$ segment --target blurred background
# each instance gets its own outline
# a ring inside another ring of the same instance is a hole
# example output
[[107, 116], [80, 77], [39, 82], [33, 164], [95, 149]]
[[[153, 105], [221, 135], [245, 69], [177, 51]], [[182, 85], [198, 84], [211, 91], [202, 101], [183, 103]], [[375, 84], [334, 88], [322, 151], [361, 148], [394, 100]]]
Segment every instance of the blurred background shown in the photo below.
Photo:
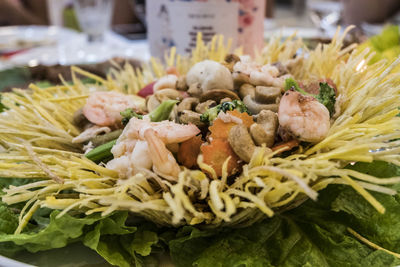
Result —
[[[202, 32], [203, 41], [209, 41], [214, 34], [220, 33], [232, 39], [234, 46], [242, 46], [245, 53], [252, 54], [255, 48], [261, 47], [263, 42], [278, 34], [284, 39], [296, 32], [298, 37], [305, 39], [311, 48], [320, 42], [329, 42], [334, 34], [338, 26], [357, 25], [348, 37], [347, 43], [358, 42], [376, 51], [378, 57], [397, 57], [400, 53], [398, 31], [400, 20], [400, 0], [342, 0], [334, 1], [312, 0], [78, 0], [0, 0], [0, 90], [7, 90], [14, 86], [23, 86], [32, 81], [43, 81], [48, 84], [59, 82], [59, 73], [68, 80], [70, 65], [77, 65], [104, 77], [112, 64], [123, 64], [127, 61], [136, 67], [149, 60], [151, 56], [162, 57], [168, 48], [175, 45], [179, 53], [189, 53], [195, 44], [197, 32]], [[382, 34], [383, 29], [387, 32]]]

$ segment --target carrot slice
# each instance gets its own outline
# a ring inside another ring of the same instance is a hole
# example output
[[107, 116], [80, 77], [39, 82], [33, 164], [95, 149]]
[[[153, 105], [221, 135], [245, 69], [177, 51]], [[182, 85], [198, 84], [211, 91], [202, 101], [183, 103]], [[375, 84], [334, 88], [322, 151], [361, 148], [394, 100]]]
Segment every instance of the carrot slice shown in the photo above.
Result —
[[191, 168], [195, 166], [197, 162], [197, 158], [200, 152], [200, 147], [203, 143], [201, 136], [195, 136], [181, 143], [179, 149], [177, 157], [179, 163], [188, 168]]
[[231, 156], [227, 167], [228, 175], [232, 175], [240, 170], [241, 161], [239, 157], [235, 154], [227, 140], [219, 139], [212, 139], [209, 145], [202, 145], [200, 148], [203, 155], [203, 161], [214, 169], [218, 177], [222, 176], [222, 167], [227, 158]]
[[[216, 138], [227, 139], [229, 134], [230, 129], [238, 123], [232, 122], [225, 122], [221, 119], [218, 118], [213, 121], [213, 125], [209, 127], [210, 133], [211, 131], [211, 136], [212, 138]], [[228, 111], [227, 114], [229, 114], [238, 118], [241, 119], [243, 124], [248, 128], [254, 123], [252, 116], [251, 116], [245, 112], [244, 113], [240, 113], [240, 112], [236, 110], [231, 110], [233, 111]]]
[[253, 118], [252, 116], [245, 112], [242, 113], [237, 110], [233, 110], [231, 111], [227, 111], [227, 115], [228, 114], [232, 115], [241, 119], [244, 125], [248, 128], [254, 123]]
[[295, 139], [293, 139], [287, 142], [276, 145], [270, 149], [272, 149], [272, 151], [282, 150], [279, 152], [289, 151], [295, 147], [299, 146], [299, 141]]

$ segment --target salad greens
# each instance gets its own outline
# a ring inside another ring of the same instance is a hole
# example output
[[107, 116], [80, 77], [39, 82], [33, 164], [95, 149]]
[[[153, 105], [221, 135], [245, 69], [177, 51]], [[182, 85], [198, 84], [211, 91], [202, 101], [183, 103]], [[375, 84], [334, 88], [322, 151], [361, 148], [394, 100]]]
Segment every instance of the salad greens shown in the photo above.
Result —
[[296, 81], [292, 78], [287, 78], [285, 81], [285, 91], [286, 91], [293, 88], [295, 90], [304, 95], [312, 96], [316, 99], [327, 108], [332, 118], [333, 113], [334, 115], [335, 110], [336, 94], [334, 88], [329, 85], [328, 83], [324, 82], [320, 82], [319, 85], [319, 92], [317, 95], [308, 93], [301, 88]]
[[[231, 266], [255, 267], [260, 266], [395, 266], [400, 264], [400, 259], [381, 250], [376, 250], [362, 243], [349, 232], [349, 227], [375, 244], [394, 252], [400, 253], [400, 193], [394, 196], [377, 193], [372, 193], [386, 208], [386, 214], [380, 214], [350, 187], [343, 185], [331, 185], [326, 189], [321, 191], [317, 202], [309, 200], [298, 207], [244, 228], [233, 229], [229, 228], [209, 229], [202, 229], [190, 226], [178, 228], [160, 228], [151, 223], [119, 211], [104, 217], [95, 214], [84, 217], [76, 214], [67, 214], [57, 219], [58, 211], [51, 211], [42, 207], [23, 233], [14, 235], [18, 222], [16, 211], [22, 207], [0, 205], [0, 254], [10, 256], [22, 250], [27, 250], [33, 252], [61, 247], [74, 242], [81, 242], [98, 253], [111, 264], [119, 266], [157, 266], [157, 254], [169, 252], [176, 266], [214, 266], [218, 267]], [[358, 163], [350, 168], [380, 177], [400, 176], [400, 167], [382, 162]], [[24, 183], [30, 180], [0, 179], [0, 186], [6, 187], [14, 183]], [[400, 184], [391, 187], [400, 191]]]

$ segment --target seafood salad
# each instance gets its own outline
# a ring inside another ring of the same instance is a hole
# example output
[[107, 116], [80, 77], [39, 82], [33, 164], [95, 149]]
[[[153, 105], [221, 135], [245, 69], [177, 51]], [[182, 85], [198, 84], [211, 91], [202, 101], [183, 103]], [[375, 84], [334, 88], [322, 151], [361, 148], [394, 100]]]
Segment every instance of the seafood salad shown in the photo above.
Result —
[[[342, 48], [343, 35], [338, 32], [332, 42], [308, 51], [300, 39], [273, 39], [253, 58], [231, 49], [217, 36], [206, 46], [199, 37], [196, 49], [188, 57], [177, 55], [172, 48], [162, 62], [154, 59], [136, 70], [129, 65], [111, 70], [106, 80], [78, 68], [72, 67], [72, 82], [43, 88], [33, 85], [27, 90], [18, 89], [1, 94], [0, 135], [0, 174], [6, 181], [2, 191], [0, 220], [8, 221], [4, 230], [0, 222], [0, 245], [7, 244], [16, 250], [26, 249], [32, 252], [61, 247], [77, 241], [94, 250], [114, 265], [126, 266], [137, 265], [154, 250], [167, 248], [179, 266], [211, 266], [208, 260], [223, 257], [223, 249], [207, 248], [208, 242], [224, 247], [226, 241], [234, 247], [240, 241], [252, 248], [254, 238], [261, 238], [263, 253], [271, 256], [271, 262], [260, 258], [258, 262], [278, 266], [267, 242], [279, 242], [283, 249], [285, 236], [295, 233], [292, 240], [303, 240], [305, 233], [300, 227], [311, 218], [320, 236], [327, 229], [343, 232], [333, 238], [327, 237], [324, 242], [332, 242], [350, 234], [374, 249], [397, 250], [374, 238], [379, 234], [360, 230], [355, 223], [349, 230], [337, 221], [330, 221], [339, 210], [350, 213], [362, 206], [366, 208], [355, 220], [371, 213], [371, 221], [384, 221], [383, 216], [393, 217], [400, 178], [396, 171], [376, 173], [383, 167], [363, 171], [359, 164], [386, 164], [388, 170], [396, 170], [400, 163], [400, 125], [399, 108], [400, 76], [395, 70], [400, 61], [367, 64], [373, 56], [366, 51], [355, 50], [355, 44]], [[353, 257], [351, 250], [334, 250], [345, 246], [335, 244], [330, 247], [336, 256], [342, 253]], [[332, 203], [326, 204], [325, 189], [340, 188], [329, 195]], [[245, 227], [253, 229], [234, 232], [230, 238], [224, 231]], [[209, 236], [219, 231], [225, 236], [207, 240]], [[207, 252], [207, 257], [192, 252], [198, 249]], [[81, 77], [90, 78], [91, 83], [82, 83]], [[183, 260], [181, 250], [191, 254]], [[242, 238], [253, 230], [259, 233]], [[253, 249], [245, 258], [254, 258]], [[362, 262], [363, 253], [353, 262]], [[338, 195], [346, 199], [332, 201]], [[306, 253], [308, 246], [297, 250]], [[309, 247], [318, 239], [310, 239]], [[378, 244], [365, 240], [364, 235]], [[191, 243], [202, 239], [198, 246]], [[359, 249], [359, 242], [352, 245]]]
[[[210, 60], [205, 60], [197, 63], [184, 75], [180, 75], [175, 68], [168, 69], [169, 74], [163, 76], [139, 93], [147, 98], [143, 106], [128, 95], [115, 92], [95, 92], [89, 95], [84, 107], [76, 111], [75, 118], [76, 125], [82, 129], [82, 133], [72, 140], [76, 143], [82, 143], [86, 148], [88, 158], [105, 164], [106, 168], [116, 171], [122, 180], [140, 173], [143, 169], [149, 170], [170, 181], [177, 181], [182, 166], [188, 169], [205, 171], [208, 176], [218, 179], [222, 176], [223, 169], [231, 179], [242, 171], [242, 166], [249, 163], [255, 151], [262, 148], [267, 152], [278, 154], [294, 149], [302, 143], [311, 144], [323, 140], [329, 132], [332, 117], [335, 116], [336, 90], [332, 80], [319, 79], [305, 83], [294, 80], [286, 66], [280, 62], [262, 65], [255, 63], [245, 56], [239, 57], [230, 53], [222, 63]], [[105, 153], [102, 147], [108, 147], [110, 153]], [[104, 158], [99, 158], [98, 150], [103, 154]]]

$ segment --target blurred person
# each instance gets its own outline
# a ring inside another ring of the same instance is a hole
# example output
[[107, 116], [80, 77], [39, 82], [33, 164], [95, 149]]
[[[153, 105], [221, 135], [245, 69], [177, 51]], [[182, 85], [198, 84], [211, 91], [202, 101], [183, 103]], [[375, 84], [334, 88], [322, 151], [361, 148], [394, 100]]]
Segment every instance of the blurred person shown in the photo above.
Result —
[[36, 0], [32, 1], [26, 0], [0, 0], [0, 26], [17, 25], [27, 25], [32, 24], [43, 25], [48, 24], [48, 20], [46, 4], [46, 0]]
[[[0, 0], [0, 26], [19, 25], [46, 25], [50, 24], [48, 13], [47, 0]], [[114, 0], [114, 12], [112, 21], [113, 25], [137, 23], [139, 20], [134, 12], [131, 0]], [[73, 1], [72, 0], [68, 3], [71, 7]]]
[[400, 9], [400, 0], [341, 0], [343, 4], [343, 18], [345, 24], [353, 24], [358, 25], [363, 22], [374, 23], [382, 23], [397, 13]]

